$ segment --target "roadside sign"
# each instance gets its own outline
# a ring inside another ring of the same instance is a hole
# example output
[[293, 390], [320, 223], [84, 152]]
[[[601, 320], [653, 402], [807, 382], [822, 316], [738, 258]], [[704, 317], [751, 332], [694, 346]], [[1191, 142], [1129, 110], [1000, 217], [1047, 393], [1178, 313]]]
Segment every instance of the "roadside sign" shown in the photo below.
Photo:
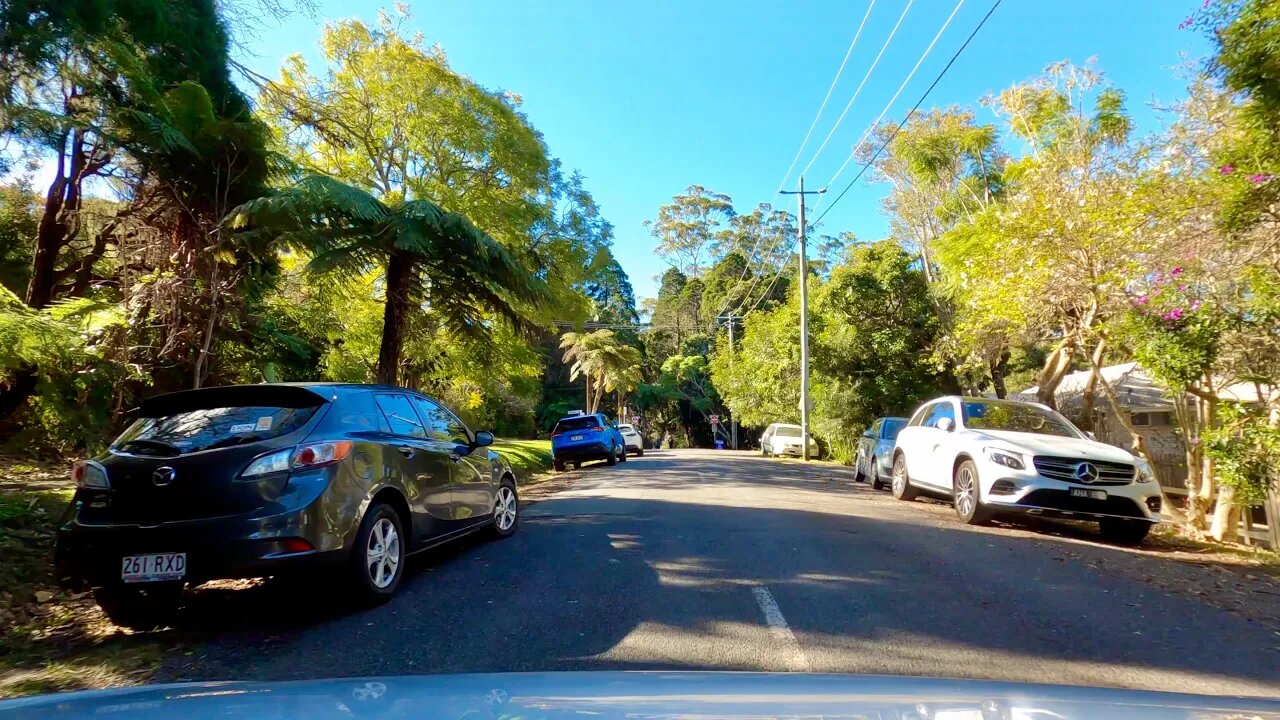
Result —
[[709, 416], [709, 420], [711, 424], [719, 424], [720, 420], [719, 415], [713, 415], [715, 414]]

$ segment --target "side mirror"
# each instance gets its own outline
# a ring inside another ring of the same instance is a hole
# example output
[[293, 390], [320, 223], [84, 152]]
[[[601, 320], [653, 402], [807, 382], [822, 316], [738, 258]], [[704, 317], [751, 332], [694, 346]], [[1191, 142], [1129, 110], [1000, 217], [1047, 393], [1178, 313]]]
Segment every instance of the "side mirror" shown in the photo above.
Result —
[[492, 445], [494, 441], [494, 437], [491, 432], [482, 430], [475, 433], [474, 445], [477, 447], [484, 447]]
[[1090, 440], [1097, 441], [1097, 438], [1094, 432], [1090, 431], [1086, 431], [1085, 433], [1086, 435]]
[[946, 432], [951, 432], [954, 428], [954, 421], [948, 417], [941, 417], [935, 423], [935, 427]]
[[874, 439], [874, 434], [868, 429], [863, 432], [862, 434], [863, 438]]

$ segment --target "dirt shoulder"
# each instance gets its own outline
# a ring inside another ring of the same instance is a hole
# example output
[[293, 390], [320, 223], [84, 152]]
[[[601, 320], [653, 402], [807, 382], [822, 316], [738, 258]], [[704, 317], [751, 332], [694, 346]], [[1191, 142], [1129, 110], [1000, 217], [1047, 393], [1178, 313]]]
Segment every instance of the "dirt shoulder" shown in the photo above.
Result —
[[0, 458], [0, 698], [65, 690], [122, 686], [146, 682], [171, 641], [137, 634], [115, 627], [103, 616], [88, 593], [67, 593], [56, 586], [52, 562], [55, 528], [73, 493], [68, 467]]

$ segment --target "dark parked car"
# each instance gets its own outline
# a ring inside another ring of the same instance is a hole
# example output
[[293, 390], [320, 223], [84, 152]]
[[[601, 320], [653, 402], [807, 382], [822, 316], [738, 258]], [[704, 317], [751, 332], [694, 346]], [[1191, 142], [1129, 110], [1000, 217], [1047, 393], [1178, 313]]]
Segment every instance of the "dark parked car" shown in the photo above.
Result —
[[564, 471], [567, 463], [572, 463], [576, 469], [583, 462], [593, 460], [604, 460], [610, 465], [626, 461], [626, 443], [621, 433], [607, 417], [600, 413], [587, 415], [578, 414], [565, 417], [558, 422], [551, 432], [553, 464], [556, 471]]
[[78, 488], [59, 531], [56, 556], [58, 578], [69, 587], [92, 587], [99, 603], [114, 622], [135, 628], [163, 625], [177, 605], [183, 587], [218, 578], [247, 578], [323, 570], [340, 573], [343, 584], [365, 601], [386, 600], [400, 584], [407, 554], [483, 529], [503, 538], [517, 529], [518, 501], [514, 476], [505, 459], [487, 448], [494, 436], [484, 431], [473, 433], [444, 406], [424, 396], [397, 387], [336, 384], [269, 384], [207, 388], [158, 396], [143, 403], [139, 417], [105, 452], [75, 467]]
[[891, 477], [894, 445], [898, 433], [908, 422], [908, 418], [898, 417], [884, 417], [876, 420], [863, 434], [859, 441], [855, 461], [855, 479], [860, 482], [870, 480], [874, 489], [878, 490], [887, 486], [887, 479]]

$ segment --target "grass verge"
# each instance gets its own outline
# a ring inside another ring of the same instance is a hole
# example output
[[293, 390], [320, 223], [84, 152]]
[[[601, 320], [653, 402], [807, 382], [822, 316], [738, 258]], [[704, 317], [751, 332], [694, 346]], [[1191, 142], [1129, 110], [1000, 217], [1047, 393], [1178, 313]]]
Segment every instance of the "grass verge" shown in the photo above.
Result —
[[493, 448], [507, 459], [517, 476], [517, 482], [523, 485], [539, 480], [537, 476], [552, 470], [551, 442], [547, 440], [498, 440]]

